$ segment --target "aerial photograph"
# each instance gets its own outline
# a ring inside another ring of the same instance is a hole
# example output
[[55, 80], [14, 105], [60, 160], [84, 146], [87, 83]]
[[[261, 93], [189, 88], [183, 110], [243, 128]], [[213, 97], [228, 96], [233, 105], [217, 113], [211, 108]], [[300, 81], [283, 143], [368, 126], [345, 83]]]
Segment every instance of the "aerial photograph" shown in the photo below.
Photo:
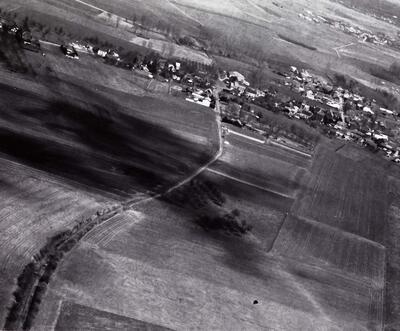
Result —
[[400, 0], [0, 0], [0, 331], [60, 331], [201, 330], [400, 331]]

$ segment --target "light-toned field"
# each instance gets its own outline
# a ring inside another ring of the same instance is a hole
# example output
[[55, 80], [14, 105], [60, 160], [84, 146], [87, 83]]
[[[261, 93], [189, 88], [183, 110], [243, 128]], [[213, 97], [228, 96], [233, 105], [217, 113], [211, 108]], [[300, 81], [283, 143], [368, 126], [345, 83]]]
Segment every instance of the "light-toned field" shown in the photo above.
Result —
[[[279, 158], [279, 153], [273, 153], [280, 149], [267, 144], [269, 143], [261, 144], [255, 143], [248, 139], [229, 134], [227, 140], [225, 140], [230, 143], [225, 145], [223, 155], [211, 168], [211, 169], [239, 179], [264, 188], [293, 198], [295, 194], [300, 187], [302, 178], [306, 175], [306, 169], [298, 166], [292, 163], [297, 157], [302, 161], [298, 162], [304, 164], [311, 164], [307, 158], [302, 158], [285, 151], [279, 150], [282, 154], [282, 159]], [[292, 157], [292, 162], [287, 160]]]
[[320, 148], [316, 155], [311, 171], [310, 180], [306, 189], [293, 207], [292, 212], [300, 216], [304, 216], [378, 242], [382, 242], [384, 226], [388, 207], [387, 202], [387, 189], [386, 180], [381, 168], [371, 166], [353, 161], [336, 153], [332, 150]]
[[353, 235], [315, 221], [302, 220], [291, 216], [285, 219], [285, 222], [274, 245], [273, 252], [277, 253], [308, 264], [315, 264], [325, 268], [334, 268], [336, 272], [352, 275], [353, 274], [362, 279], [372, 287], [382, 290], [384, 285], [385, 257], [385, 247], [381, 245], [358, 236]]
[[90, 193], [83, 188], [79, 189], [71, 185], [63, 184], [56, 178], [10, 161], [0, 158], [0, 231], [1, 235], [0, 252], [1, 277], [0, 284], [0, 321], [3, 323], [5, 317], [6, 309], [10, 304], [16, 278], [24, 267], [46, 242], [48, 238], [62, 231], [70, 228], [82, 218], [91, 216], [98, 209], [113, 200], [98, 194]]
[[[130, 227], [104, 247], [85, 243], [72, 253], [59, 270], [46, 300], [51, 300], [50, 306], [57, 307], [62, 300], [121, 315], [174, 329], [226, 329], [235, 330], [280, 329], [289, 330], [298, 329], [306, 330], [323, 329], [350, 330], [379, 326], [381, 316], [374, 310], [381, 306], [381, 297], [371, 289], [351, 278], [327, 272], [322, 269], [275, 257], [265, 252], [256, 239], [229, 237], [215, 233], [208, 233], [195, 226], [189, 218], [157, 201], [136, 210], [147, 216], [139, 222], [134, 216]], [[57, 311], [50, 317], [45, 308], [36, 322], [45, 321], [51, 325], [57, 322]], [[258, 300], [259, 305], [253, 305], [253, 300]], [[46, 324], [40, 324], [45, 330]]]

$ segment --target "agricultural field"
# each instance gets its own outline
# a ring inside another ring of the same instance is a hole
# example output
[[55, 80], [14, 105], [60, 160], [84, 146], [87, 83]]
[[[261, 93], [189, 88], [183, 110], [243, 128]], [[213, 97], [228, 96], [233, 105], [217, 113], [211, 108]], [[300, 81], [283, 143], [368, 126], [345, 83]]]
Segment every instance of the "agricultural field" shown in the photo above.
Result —
[[75, 222], [82, 218], [91, 216], [99, 208], [114, 201], [113, 197], [108, 197], [95, 192], [90, 192], [82, 185], [79, 190], [76, 186], [66, 184], [53, 177], [46, 174], [4, 159], [2, 154], [0, 161], [0, 229], [1, 236], [0, 253], [1, 276], [0, 285], [0, 322], [3, 326], [6, 310], [10, 306], [15, 280], [23, 268], [46, 242], [48, 238], [59, 232], [68, 229], [73, 226]]
[[67, 302], [63, 302], [61, 309], [60, 316], [55, 327], [55, 330], [66, 330], [83, 329], [81, 328], [97, 330], [103, 329], [122, 330], [138, 330], [161, 331], [171, 330], [166, 328], [133, 319], [94, 309], [84, 306]]
[[[193, 221], [193, 214], [189, 209], [182, 210], [159, 200], [136, 206], [135, 212], [125, 216], [132, 219], [130, 225], [109, 242], [95, 244], [90, 238], [73, 251], [62, 264], [48, 291], [43, 308], [50, 307], [52, 312], [43, 309], [37, 319], [37, 328], [61, 324], [64, 319], [63, 306], [79, 305], [102, 311], [99, 322], [109, 326], [110, 313], [173, 329], [228, 329], [232, 330], [275, 329], [312, 329], [319, 328], [337, 330], [349, 330], [367, 328], [378, 329], [382, 316], [380, 311], [382, 296], [379, 292], [354, 279], [291, 260], [286, 260], [267, 253], [259, 232], [243, 236], [233, 236], [212, 230], [204, 230]], [[78, 319], [78, 328], [84, 326], [85, 320]], [[257, 305], [252, 304], [254, 300], [259, 301]]]
[[[96, 64], [92, 65], [93, 76], [76, 62], [50, 52], [46, 56], [54, 70], [45, 78], [45, 66], [22, 75], [11, 72], [8, 66], [0, 67], [2, 78], [0, 89], [0, 166], [1, 170], [0, 183], [0, 231], [2, 238], [0, 259], [2, 270], [0, 300], [0, 322], [2, 326], [11, 303], [16, 279], [23, 269], [46, 243], [49, 238], [61, 232], [72, 228], [76, 223], [93, 215], [99, 210], [124, 200], [144, 199], [175, 184], [209, 161], [218, 149], [216, 142], [218, 138], [215, 115], [212, 110], [165, 95], [150, 94], [147, 90], [138, 94], [138, 88], [131, 84], [131, 95], [118, 81], [107, 84], [101, 83], [107, 75], [108, 66], [101, 64], [105, 71], [96, 72]], [[34, 54], [30, 61], [39, 61], [41, 54]], [[85, 75], [93, 80], [82, 84]]]
[[[193, 181], [157, 200], [133, 204], [129, 210], [102, 224], [83, 238], [83, 242], [65, 259], [51, 284], [36, 322], [37, 327], [53, 329], [65, 322], [71, 311], [79, 315], [74, 325], [78, 328], [88, 323], [77, 311], [94, 309], [101, 327], [111, 325], [115, 315], [140, 321], [173, 329], [285, 329], [380, 330], [383, 322], [385, 250], [381, 245], [314, 220], [303, 220], [289, 214], [295, 199], [269, 192], [270, 183], [264, 181], [257, 187], [216, 172], [217, 162]], [[302, 160], [288, 151], [228, 135], [224, 153], [228, 153], [232, 170], [251, 165], [259, 171], [268, 172], [285, 164], [304, 171], [311, 167], [309, 181], [314, 172], [315, 162], [322, 157], [318, 149], [314, 162]], [[298, 194], [307, 191], [308, 187], [300, 187]], [[213, 224], [204, 219], [214, 219]]]
[[[46, 56], [21, 51], [1, 39], [5, 46], [0, 51], [0, 233], [3, 239], [0, 245], [0, 263], [3, 276], [0, 281], [0, 322], [3, 326], [18, 274], [51, 237], [73, 227], [111, 204], [119, 203], [118, 212], [93, 228], [65, 255], [52, 275], [33, 327], [38, 331], [76, 329], [202, 329], [257, 330], [262, 329], [307, 330], [396, 330], [400, 328], [399, 244], [400, 185], [392, 166], [385, 167], [366, 151], [354, 146], [328, 141], [304, 123], [255, 107], [276, 136], [296, 136], [305, 150], [296, 150], [270, 139], [259, 142], [244, 130], [225, 132], [221, 157], [184, 185], [174, 186], [209, 162], [218, 151], [218, 119], [212, 110], [168, 96], [168, 84], [148, 79], [145, 75], [105, 64], [98, 58], [81, 53], [79, 61], [64, 58], [56, 45], [41, 43]], [[333, 1], [278, 1], [279, 5], [263, 0], [201, 1], [180, 0], [152, 1], [132, 0], [37, 0], [33, 2], [4, 0], [2, 7], [16, 12], [20, 19], [29, 14], [46, 27], [52, 23], [65, 29], [64, 33], [48, 32], [49, 41], [72, 42], [83, 31], [82, 38], [95, 36], [126, 49], [156, 49], [162, 52], [176, 51], [193, 60], [212, 61], [212, 54], [175, 45], [179, 36], [194, 36], [202, 47], [214, 49], [218, 63], [227, 63], [230, 69], [252, 71], [265, 69], [272, 76], [272, 63], [278, 68], [294, 64], [327, 73], [342, 72], [378, 88], [381, 79], [372, 78], [369, 63], [388, 68], [398, 57], [397, 51], [356, 43], [355, 38], [330, 28], [300, 19], [298, 13], [307, 9], [345, 20], [354, 20], [359, 26], [388, 32], [392, 28]], [[352, 46], [337, 55], [333, 47], [355, 42]], [[158, 27], [151, 31], [141, 28], [148, 23], [158, 20]], [[239, 57], [237, 51], [254, 47], [254, 51]], [[354, 59], [354, 54], [362, 52], [362, 59]]]
[[310, 172], [310, 181], [293, 207], [292, 213], [299, 216], [306, 217], [377, 242], [382, 242], [384, 233], [384, 227], [388, 207], [387, 202], [387, 186], [385, 177], [380, 167], [357, 162], [345, 157], [322, 145], [316, 153]]
[[[215, 117], [213, 111], [172, 98], [141, 97], [104, 90], [100, 93], [78, 85], [79, 81], [73, 84], [66, 81], [56, 79], [51, 89], [53, 97], [41, 96], [29, 91], [2, 86], [0, 108], [5, 110], [0, 115], [0, 137], [5, 143], [1, 145], [0, 151], [26, 164], [87, 185], [123, 196], [135, 193], [137, 189], [145, 191], [151, 189], [158, 185], [164, 186], [178, 181], [182, 175], [189, 173], [199, 165], [205, 163], [216, 151], [213, 139], [217, 139]], [[115, 99], [119, 98], [119, 102], [106, 98], [105, 91]], [[192, 125], [185, 125], [188, 118], [193, 119]], [[69, 100], [65, 100], [61, 95], [70, 95]]]
[[385, 241], [384, 243], [387, 248], [386, 273], [385, 313], [385, 324], [387, 330], [397, 330], [400, 326], [400, 281], [400, 247], [398, 239], [400, 235], [400, 179], [393, 177], [389, 177], [390, 207], [388, 211], [388, 220], [385, 232]]
[[337, 272], [350, 275], [353, 274], [367, 283], [377, 287], [379, 289], [383, 289], [384, 282], [385, 260], [385, 247], [379, 244], [345, 232], [336, 228], [331, 227], [319, 222], [304, 220], [291, 216], [286, 219], [273, 248], [274, 253], [283, 255], [308, 264], [314, 264], [326, 268], [333, 268]]
[[[280, 149], [281, 154], [278, 154], [279, 149], [266, 143], [262, 144], [252, 142], [243, 138], [239, 138], [233, 134], [229, 134], [226, 140], [229, 144], [225, 144], [223, 156], [210, 168], [214, 171], [225, 174], [264, 188], [268, 190], [282, 194], [284, 196], [293, 197], [300, 186], [301, 180], [306, 173], [306, 169], [298, 166], [298, 164], [305, 166], [311, 161], [288, 152], [283, 152]], [[298, 160], [298, 163], [292, 162]]]

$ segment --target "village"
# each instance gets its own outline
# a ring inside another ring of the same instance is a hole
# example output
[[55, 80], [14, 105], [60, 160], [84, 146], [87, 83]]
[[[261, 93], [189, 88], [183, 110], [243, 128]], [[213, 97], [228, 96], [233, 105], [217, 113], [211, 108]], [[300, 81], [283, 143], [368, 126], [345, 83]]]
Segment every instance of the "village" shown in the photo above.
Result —
[[[164, 59], [156, 51], [143, 56], [137, 55], [133, 60], [124, 58], [114, 48], [104, 49], [83, 41], [77, 41], [59, 46], [61, 51], [68, 58], [79, 60], [79, 53], [83, 52], [104, 59], [104, 63], [128, 70], [139, 72], [151, 81], [158, 81], [169, 83], [169, 93], [179, 97], [184, 97], [186, 101], [214, 109], [216, 101], [213, 94], [216, 80], [224, 86], [219, 95], [222, 121], [269, 139], [274, 139], [304, 150], [313, 150], [313, 145], [308, 143], [306, 139], [299, 139], [289, 132], [274, 133], [274, 127], [264, 120], [262, 112], [257, 107], [276, 113], [280, 113], [295, 121], [303, 121], [330, 137], [350, 141], [375, 151], [380, 151], [387, 159], [397, 163], [400, 163], [400, 144], [399, 113], [395, 110], [387, 109], [376, 102], [341, 86], [334, 86], [323, 78], [306, 70], [292, 66], [285, 71], [275, 72], [281, 77], [280, 81], [269, 83], [269, 87], [263, 90], [253, 87], [243, 74], [236, 71], [222, 71], [212, 66], [201, 65], [182, 59]], [[34, 38], [28, 29], [0, 19], [0, 31], [14, 37], [28, 51], [41, 52], [40, 40]], [[318, 17], [313, 20], [320, 22], [324, 18]]]
[[[343, 21], [334, 19], [319, 15], [309, 10], [304, 10], [304, 12], [298, 14], [299, 17], [309, 22], [316, 24], [324, 24], [328, 25], [331, 29], [339, 30], [358, 39], [360, 43], [361, 42], [370, 43], [378, 45], [386, 45], [395, 49], [400, 49], [400, 40], [398, 35], [394, 36], [389, 36], [381, 32], [375, 33], [369, 30], [362, 29], [357, 26], [351, 24]], [[391, 24], [395, 22], [391, 19], [377, 17]], [[393, 19], [398, 18], [394, 14]]]

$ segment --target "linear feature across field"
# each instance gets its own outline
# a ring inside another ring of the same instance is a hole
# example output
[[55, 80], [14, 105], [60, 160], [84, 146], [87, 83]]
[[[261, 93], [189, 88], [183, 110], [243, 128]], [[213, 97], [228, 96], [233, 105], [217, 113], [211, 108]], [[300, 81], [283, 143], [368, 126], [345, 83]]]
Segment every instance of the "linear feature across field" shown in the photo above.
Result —
[[268, 143], [261, 143], [253, 141], [244, 137], [229, 134], [225, 139], [224, 152], [217, 162], [210, 167], [210, 171], [217, 175], [262, 189], [276, 195], [280, 195], [284, 199], [294, 199], [301, 186], [303, 179], [307, 174], [307, 168], [311, 166], [311, 161], [307, 158], [285, 149], [277, 147]]

